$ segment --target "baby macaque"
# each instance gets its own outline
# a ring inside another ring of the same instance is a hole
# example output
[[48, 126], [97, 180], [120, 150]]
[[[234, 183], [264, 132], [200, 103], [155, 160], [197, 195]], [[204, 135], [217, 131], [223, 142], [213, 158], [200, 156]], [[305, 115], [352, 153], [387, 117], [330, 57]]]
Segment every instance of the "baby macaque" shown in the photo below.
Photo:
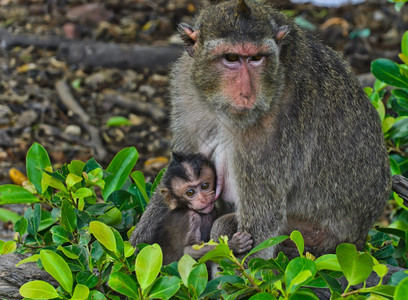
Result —
[[[162, 263], [167, 264], [179, 260], [184, 254], [188, 254], [197, 260], [215, 247], [207, 245], [198, 250], [193, 249], [192, 246], [209, 240], [212, 225], [217, 216], [216, 210], [214, 208], [216, 199], [215, 194], [216, 175], [214, 165], [201, 154], [191, 154], [173, 153], [173, 157], [162, 180], [162, 188], [160, 191], [166, 204], [170, 208], [160, 222], [153, 238], [153, 242], [158, 243], [162, 248], [164, 257]], [[250, 234], [243, 232], [236, 232], [228, 242], [229, 246], [236, 254], [248, 252], [252, 247], [252, 240]], [[230, 219], [234, 219], [233, 215]]]

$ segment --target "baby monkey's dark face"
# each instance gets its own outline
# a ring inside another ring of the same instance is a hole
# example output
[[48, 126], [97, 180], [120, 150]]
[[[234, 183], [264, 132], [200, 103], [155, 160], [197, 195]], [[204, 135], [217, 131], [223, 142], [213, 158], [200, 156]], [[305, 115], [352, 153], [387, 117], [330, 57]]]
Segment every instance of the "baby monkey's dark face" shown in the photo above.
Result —
[[[189, 176], [189, 180], [185, 180], [177, 177], [172, 180], [172, 186], [173, 192], [176, 196], [180, 197], [180, 200], [189, 208], [197, 212], [202, 214], [206, 214], [212, 211], [214, 207], [215, 197], [215, 175], [213, 171], [210, 167], [205, 167], [201, 170], [199, 178], [195, 176], [193, 172], [186, 172]], [[188, 171], [189, 166], [186, 166]]]

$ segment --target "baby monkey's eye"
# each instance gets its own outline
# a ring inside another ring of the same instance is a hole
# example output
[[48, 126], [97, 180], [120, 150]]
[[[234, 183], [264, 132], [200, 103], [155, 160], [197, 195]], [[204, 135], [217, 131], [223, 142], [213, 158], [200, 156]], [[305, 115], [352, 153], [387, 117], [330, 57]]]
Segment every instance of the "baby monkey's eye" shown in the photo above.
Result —
[[254, 55], [256, 56], [251, 56], [251, 60], [254, 61], [258, 61], [262, 59], [264, 57], [261, 55]]
[[189, 197], [191, 197], [195, 195], [195, 190], [194, 189], [190, 189], [186, 191], [186, 195]]
[[225, 60], [229, 62], [235, 62], [239, 60], [239, 56], [235, 54], [225, 54], [224, 57]]
[[209, 183], [206, 182], [206, 183], [201, 184], [201, 188], [204, 190], [206, 190], [210, 187]]

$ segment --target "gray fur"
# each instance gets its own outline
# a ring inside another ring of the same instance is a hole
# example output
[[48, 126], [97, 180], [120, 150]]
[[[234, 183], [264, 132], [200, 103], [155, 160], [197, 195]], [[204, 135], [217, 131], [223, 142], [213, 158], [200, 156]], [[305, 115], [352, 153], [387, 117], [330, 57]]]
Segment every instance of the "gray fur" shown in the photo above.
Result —
[[[194, 26], [200, 30], [197, 49], [192, 57], [185, 53], [173, 67], [171, 86], [172, 108], [171, 122], [172, 150], [210, 155], [216, 166], [218, 176], [222, 175], [225, 181], [222, 197], [226, 203], [235, 204], [238, 226], [238, 231], [251, 233], [255, 245], [268, 238], [282, 234], [290, 234], [290, 230], [297, 229], [314, 238], [313, 231], [322, 232], [323, 241], [310, 251], [317, 255], [333, 252], [337, 244], [345, 242], [355, 243], [360, 250], [364, 244], [367, 233], [382, 212], [390, 190], [390, 175], [388, 158], [378, 115], [360, 87], [357, 79], [341, 55], [304, 32], [285, 16], [267, 5], [247, 0], [247, 4], [256, 18], [247, 20], [248, 34], [242, 23], [230, 21], [233, 1], [227, 1], [208, 6], [198, 17]], [[263, 39], [272, 39], [282, 25], [290, 28], [279, 47], [280, 52], [275, 58], [261, 83], [260, 103], [268, 105], [246, 119], [231, 118], [224, 110], [220, 111], [224, 100], [217, 92], [217, 73], [212, 73], [204, 45], [213, 39], [226, 38], [232, 43], [253, 39], [254, 34], [264, 34]], [[160, 195], [156, 193], [131, 238], [131, 243], [149, 242], [150, 234], [165, 208]], [[258, 256], [268, 258], [276, 254], [276, 247], [260, 252]], [[229, 37], [221, 36], [228, 28], [233, 31]], [[298, 224], [304, 224], [306, 229], [298, 228]], [[222, 233], [214, 232], [213, 237]]]

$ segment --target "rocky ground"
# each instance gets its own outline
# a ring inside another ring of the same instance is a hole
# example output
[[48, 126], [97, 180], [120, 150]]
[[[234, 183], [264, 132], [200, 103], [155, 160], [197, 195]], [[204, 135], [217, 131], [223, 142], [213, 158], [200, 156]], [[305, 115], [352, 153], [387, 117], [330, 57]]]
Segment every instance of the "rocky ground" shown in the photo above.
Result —
[[[86, 160], [93, 156], [105, 167], [120, 149], [134, 145], [141, 154], [136, 168], [145, 172], [149, 180], [166, 164], [168, 156], [168, 142], [170, 137], [168, 129], [169, 100], [168, 85], [168, 67], [181, 50], [168, 45], [181, 45], [176, 33], [176, 23], [189, 22], [202, 4], [200, 0], [116, 0], [100, 1], [66, 0], [62, 1], [48, 0], [0, 0], [0, 184], [12, 183], [8, 171], [14, 167], [24, 172], [26, 152], [33, 142], [39, 142], [47, 149], [53, 164], [57, 166], [74, 159]], [[348, 5], [337, 8], [316, 7], [309, 4], [293, 4], [288, 1], [276, 1], [276, 5], [295, 18], [296, 22], [311, 31], [326, 43], [343, 53], [358, 74], [367, 74], [373, 59], [385, 56], [398, 61], [399, 46], [402, 34], [408, 29], [408, 7], [397, 13], [393, 5], [385, 0], [371, 0], [357, 5]], [[135, 45], [163, 47], [165, 63], [159, 63], [154, 56], [144, 54], [136, 63], [132, 64], [138, 52], [132, 52]], [[112, 126], [112, 117], [127, 117], [128, 125]], [[74, 45], [80, 47], [76, 60], [69, 52]], [[82, 45], [83, 40], [90, 44], [87, 48]], [[128, 56], [122, 58], [124, 48]], [[88, 54], [89, 47], [95, 51]]]

